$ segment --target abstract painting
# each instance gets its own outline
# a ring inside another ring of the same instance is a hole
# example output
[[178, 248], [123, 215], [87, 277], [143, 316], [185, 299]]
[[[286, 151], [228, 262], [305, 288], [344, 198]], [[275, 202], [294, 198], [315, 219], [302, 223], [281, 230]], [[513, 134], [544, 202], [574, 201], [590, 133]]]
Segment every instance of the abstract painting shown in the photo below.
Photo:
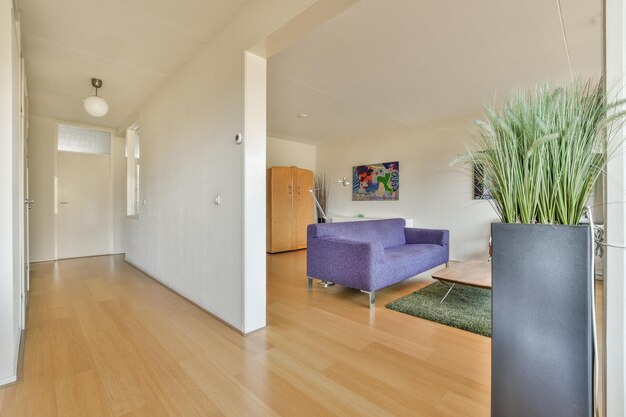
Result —
[[399, 200], [399, 161], [389, 162], [358, 166], [353, 167], [353, 201]]

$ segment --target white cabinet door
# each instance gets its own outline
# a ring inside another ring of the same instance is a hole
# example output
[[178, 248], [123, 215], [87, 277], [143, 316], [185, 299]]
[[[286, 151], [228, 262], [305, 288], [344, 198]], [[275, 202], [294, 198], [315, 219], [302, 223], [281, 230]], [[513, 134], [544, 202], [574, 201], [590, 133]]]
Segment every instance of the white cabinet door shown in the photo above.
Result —
[[57, 241], [58, 259], [110, 254], [110, 215], [111, 211], [110, 196], [110, 157], [106, 156], [66, 152], [58, 152], [57, 165], [57, 200], [56, 204], [57, 222]]

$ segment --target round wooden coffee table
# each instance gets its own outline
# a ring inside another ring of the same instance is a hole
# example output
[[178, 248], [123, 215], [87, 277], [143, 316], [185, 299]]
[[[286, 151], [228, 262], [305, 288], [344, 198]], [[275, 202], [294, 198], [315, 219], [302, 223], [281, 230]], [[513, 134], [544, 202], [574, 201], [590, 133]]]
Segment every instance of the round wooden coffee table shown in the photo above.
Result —
[[491, 261], [467, 260], [469, 261], [456, 262], [452, 263], [447, 267], [436, 272], [432, 276], [432, 278], [450, 285], [450, 288], [441, 300], [440, 304], [445, 300], [456, 284], [465, 285], [487, 289], [491, 289], [492, 285], [491, 268]]

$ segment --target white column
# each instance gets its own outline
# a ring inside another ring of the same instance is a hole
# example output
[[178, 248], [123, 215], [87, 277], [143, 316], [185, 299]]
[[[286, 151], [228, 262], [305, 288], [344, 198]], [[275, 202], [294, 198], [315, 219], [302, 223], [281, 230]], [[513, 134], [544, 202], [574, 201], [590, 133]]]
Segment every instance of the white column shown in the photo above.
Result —
[[244, 149], [244, 268], [243, 334], [257, 330], [266, 326], [266, 166], [266, 60], [249, 52], [245, 52], [245, 103], [243, 143]]
[[[259, 39], [244, 52], [244, 116], [243, 151], [244, 155], [243, 204], [244, 229], [243, 234], [243, 321], [242, 330], [244, 334], [266, 327], [266, 163], [266, 83], [267, 59], [322, 23], [354, 4], [359, 0], [300, 0], [301, 6], [300, 10], [272, 32]], [[297, 2], [291, 0], [285, 2], [297, 7]]]
[[[626, 389], [625, 351], [626, 347], [625, 338], [626, 311], [625, 304], [626, 287], [624, 283], [624, 277], [626, 269], [626, 250], [608, 247], [606, 253], [605, 296], [605, 338], [606, 377], [605, 408], [607, 417], [623, 417], [626, 413], [624, 398]], [[626, 72], [625, 53], [626, 39], [625, 34], [626, 20], [624, 0], [605, 0], [605, 66], [608, 90], [614, 99], [626, 99]], [[606, 234], [607, 242], [618, 245], [625, 245], [626, 196], [626, 146], [622, 145], [607, 167], [607, 179]], [[623, 130], [618, 133], [620, 139], [625, 138]]]

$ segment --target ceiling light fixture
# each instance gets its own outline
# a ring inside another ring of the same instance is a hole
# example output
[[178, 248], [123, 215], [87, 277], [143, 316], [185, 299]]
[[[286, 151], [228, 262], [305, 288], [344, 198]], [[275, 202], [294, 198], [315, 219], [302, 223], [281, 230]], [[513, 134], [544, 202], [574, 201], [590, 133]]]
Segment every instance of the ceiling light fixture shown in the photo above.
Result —
[[304, 113], [302, 113], [298, 115], [298, 118], [308, 118], [308, 114]]
[[102, 117], [106, 115], [109, 110], [109, 106], [106, 100], [98, 96], [98, 89], [102, 87], [102, 79], [92, 78], [91, 81], [92, 86], [95, 88], [95, 95], [92, 95], [83, 99], [83, 104], [86, 112], [92, 116], [97, 117]]

